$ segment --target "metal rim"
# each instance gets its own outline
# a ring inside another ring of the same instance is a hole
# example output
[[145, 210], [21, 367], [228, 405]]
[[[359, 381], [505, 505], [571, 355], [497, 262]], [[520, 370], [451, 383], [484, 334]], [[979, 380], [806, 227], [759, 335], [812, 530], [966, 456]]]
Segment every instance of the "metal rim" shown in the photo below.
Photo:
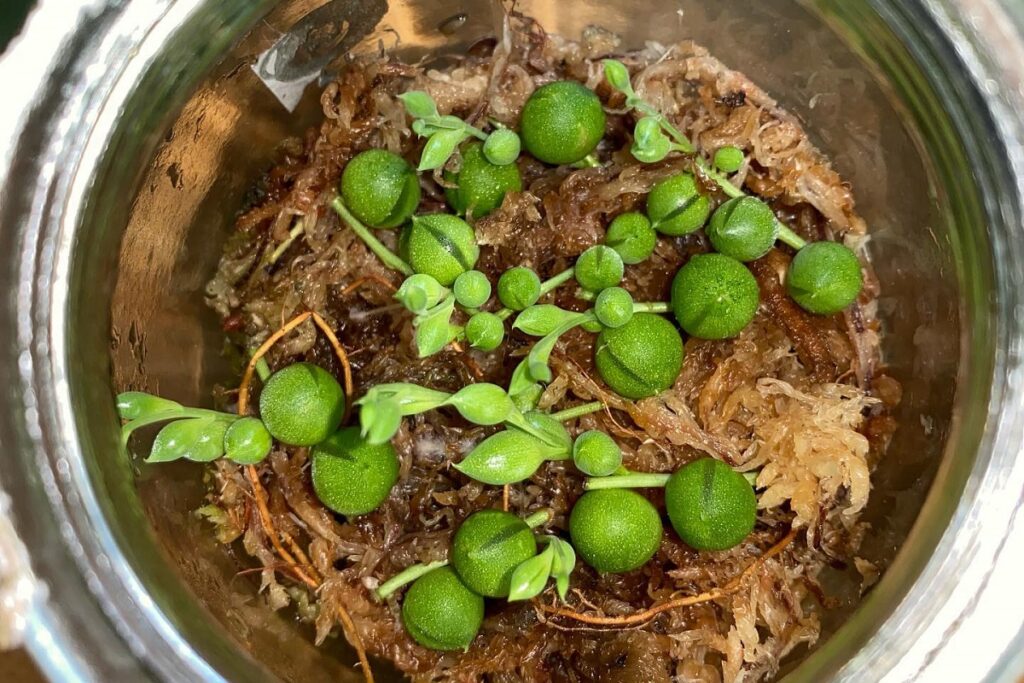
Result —
[[[81, 203], [89, 190], [90, 164], [101, 150], [135, 73], [146, 68], [177, 27], [202, 4], [199, 0], [151, 0], [129, 4], [96, 0], [70, 15], [58, 1], [42, 1], [0, 73], [35, 58], [37, 72], [6, 80], [23, 86], [11, 98], [32, 103], [3, 129], [10, 132], [0, 166], [4, 203], [0, 209], [1, 287], [14, 294], [0, 302], [0, 374], [8, 408], [0, 417], [0, 443], [27, 456], [0, 462], [3, 489], [16, 494], [11, 514], [21, 539], [47, 544], [47, 552], [33, 554], [32, 564], [39, 586], [26, 625], [27, 641], [51, 678], [62, 680], [123, 677], [134, 681], [151, 675], [164, 680], [217, 680], [221, 678], [181, 637], [148, 598], [106, 529], [80, 458], [69, 457], [77, 443], [67, 381], [68, 364], [75, 359], [64, 333], [66, 282]], [[887, 680], [948, 680], [953, 673], [966, 680], [994, 679], [1010, 671], [1014, 638], [1021, 639], [1021, 616], [1004, 609], [1024, 562], [1024, 517], [1019, 494], [1024, 488], [1024, 461], [1017, 457], [1024, 434], [1020, 282], [1024, 282], [1024, 247], [1018, 235], [993, 233], [998, 281], [994, 302], [995, 373], [988, 391], [989, 421], [967, 482], [968, 490], [932, 557], [912, 587], [873, 635], [865, 639], [857, 654], [836, 672], [827, 644], [794, 674], [798, 678], [819, 671], [852, 681], [869, 665]], [[909, 5], [901, 12], [878, 8], [900, 33], [917, 36], [915, 59], [936, 60], [955, 78], [941, 85], [954, 117], [984, 111], [989, 134], [999, 139], [1006, 155], [1000, 159], [971, 157], [971, 162], [990, 190], [986, 212], [998, 223], [1019, 228], [1024, 196], [1024, 130], [1013, 114], [1020, 111], [1024, 93], [974, 86], [1006, 81], [1006, 54], [995, 56], [989, 43], [994, 35], [1020, 47], [1011, 22], [988, 3], [948, 0]], [[29, 519], [18, 498], [27, 494], [49, 497], [53, 518]], [[86, 591], [95, 597], [89, 608], [75, 613], [60, 609], [61, 596]], [[47, 92], [43, 86], [51, 78], [66, 84], [60, 93]], [[263, 0], [250, 8], [254, 18], [273, 3]], [[113, 51], [127, 44], [137, 48], [130, 59]], [[961, 124], [959, 132], [968, 140], [979, 132]], [[887, 594], [881, 588], [869, 599], [882, 600]], [[832, 640], [856, 630], [852, 623]]]

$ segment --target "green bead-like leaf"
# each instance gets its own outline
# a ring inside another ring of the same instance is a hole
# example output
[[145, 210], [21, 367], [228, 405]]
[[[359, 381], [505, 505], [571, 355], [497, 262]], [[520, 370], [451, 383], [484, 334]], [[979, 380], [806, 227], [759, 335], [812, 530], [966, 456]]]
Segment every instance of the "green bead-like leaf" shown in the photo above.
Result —
[[452, 330], [449, 322], [455, 306], [455, 299], [453, 294], [449, 294], [444, 301], [417, 318], [414, 322], [416, 330], [415, 336], [419, 357], [424, 358], [436, 353], [445, 347], [451, 339]]
[[460, 143], [464, 141], [470, 134], [464, 129], [454, 130], [444, 130], [431, 134], [423, 150], [417, 170], [422, 172], [441, 168], [453, 154]]
[[419, 273], [406, 278], [393, 297], [414, 313], [422, 314], [442, 302], [450, 291], [430, 275]]
[[503, 128], [499, 128], [490, 134], [485, 141], [482, 150], [484, 155], [490, 163], [500, 166], [514, 163], [519, 156], [521, 149], [521, 141], [519, 137], [514, 131]]
[[542, 451], [544, 444], [528, 434], [517, 430], [506, 430], [490, 436], [475, 447], [464, 460], [453, 467], [475, 480], [490, 485], [501, 485], [510, 484], [525, 480], [533, 474], [545, 460]]
[[425, 358], [438, 352], [446, 346], [449, 340], [449, 324], [447, 320], [437, 318], [433, 318], [426, 321], [416, 329], [416, 342], [420, 358]]
[[253, 417], [244, 417], [235, 421], [227, 428], [224, 438], [224, 453], [231, 460], [239, 464], [246, 465], [256, 464], [265, 459], [272, 449], [272, 437], [260, 419]]
[[551, 574], [554, 557], [553, 543], [549, 545], [543, 552], [523, 562], [515, 568], [511, 578], [511, 585], [508, 602], [527, 600], [537, 596], [543, 591]]
[[517, 366], [513, 373], [509, 386], [508, 393], [517, 409], [524, 412], [535, 408], [543, 392], [543, 388], [529, 373], [528, 359], [523, 359]]
[[423, 91], [410, 91], [398, 96], [412, 117], [420, 119], [427, 119], [440, 116], [436, 104], [430, 95]]
[[224, 437], [228, 425], [227, 421], [210, 418], [190, 418], [169, 423], [158, 433], [146, 462], [151, 463], [168, 462], [184, 458], [197, 462], [209, 462], [223, 455]]
[[487, 426], [504, 422], [510, 413], [515, 410], [512, 401], [504, 389], [499, 386], [488, 383], [479, 383], [465, 386], [448, 399], [447, 404], [455, 407], [464, 418], [475, 424]]
[[361, 435], [372, 445], [378, 445], [388, 442], [397, 432], [401, 425], [402, 413], [401, 409], [395, 400], [388, 398], [381, 399], [363, 404], [360, 410], [360, 417]]
[[124, 420], [132, 420], [160, 413], [171, 413], [184, 409], [179, 403], [143, 392], [130, 391], [119, 394], [116, 399], [116, 405], [120, 418]]
[[611, 59], [603, 59], [605, 77], [612, 86], [617, 90], [628, 95], [633, 94], [629, 73], [627, 68], [619, 61]]
[[529, 335], [543, 337], [551, 333], [569, 318], [577, 314], [551, 304], [536, 304], [525, 309], [517, 316], [513, 324], [513, 329], [518, 329]]
[[467, 308], [475, 309], [485, 304], [491, 295], [492, 289], [491, 285], [485, 274], [476, 270], [469, 270], [461, 274], [456, 278], [452, 288], [458, 304]]
[[427, 137], [437, 132], [442, 129], [426, 120], [421, 119], [417, 119], [412, 122], [412, 129], [419, 137]]
[[638, 160], [644, 163], [652, 163], [663, 160], [671, 150], [671, 140], [665, 134], [658, 119], [653, 117], [644, 117], [637, 122], [634, 132], [634, 142], [631, 149], [633, 156]]
[[727, 145], [718, 149], [713, 156], [713, 164], [720, 170], [726, 173], [734, 173], [741, 167], [745, 157], [744, 152], [740, 149], [731, 145]]
[[555, 536], [547, 536], [549, 547], [553, 553], [553, 559], [551, 569], [551, 577], [555, 579], [557, 592], [560, 598], [564, 601], [567, 595], [570, 581], [570, 576], [576, 565], [576, 556], [575, 551], [571, 544]]

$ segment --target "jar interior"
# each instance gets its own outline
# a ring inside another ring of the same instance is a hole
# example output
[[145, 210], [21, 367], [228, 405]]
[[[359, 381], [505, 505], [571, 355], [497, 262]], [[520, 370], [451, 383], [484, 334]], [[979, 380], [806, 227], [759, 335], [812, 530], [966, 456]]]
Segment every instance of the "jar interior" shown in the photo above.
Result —
[[[304, 0], [252, 2], [201, 2], [148, 64], [126, 104], [91, 191], [71, 273], [68, 335], [81, 357], [109, 357], [110, 364], [74, 363], [70, 387], [90, 477], [117, 544], [162, 614], [214, 671], [231, 680], [361, 681], [352, 650], [338, 637], [314, 648], [312, 628], [298, 623], [290, 611], [271, 612], [257, 593], [259, 574], [242, 572], [253, 564], [215, 541], [210, 526], [196, 515], [205, 491], [201, 467], [187, 464], [146, 465], [127, 459], [119, 447], [111, 394], [127, 388], [150, 391], [189, 404], [207, 405], [214, 384], [233, 384], [235, 372], [223, 356], [223, 332], [202, 296], [248, 187], [271, 162], [279, 142], [318, 121], [319, 88], [310, 84], [293, 112], [287, 111], [250, 68], [256, 58], [313, 9], [343, 21], [344, 31], [332, 49], [387, 50], [412, 58], [456, 52], [494, 32], [500, 18], [493, 7], [456, 0], [371, 2]], [[944, 496], [955, 499], [973, 452], [947, 447], [963, 427], [977, 422], [966, 399], [984, 389], [988, 341], [979, 338], [970, 357], [961, 360], [961, 338], [978, 317], [971, 304], [984, 289], [985, 236], [968, 229], [979, 190], [968, 176], [959, 187], [946, 170], [953, 162], [921, 120], [945, 117], [938, 98], [922, 96], [922, 67], [900, 52], [900, 43], [883, 16], [866, 2], [702, 1], [529, 1], [516, 6], [550, 32], [573, 38], [595, 23], [621, 35], [623, 48], [693, 39], [766, 90], [803, 123], [813, 141], [852, 185], [859, 210], [869, 225], [871, 258], [881, 284], [879, 318], [883, 321], [885, 370], [904, 386], [894, 441], [874, 474], [872, 497], [863, 519], [871, 525], [861, 556], [889, 570], [874, 593], [887, 596], [884, 605], [872, 595], [856, 609], [860, 629], [813, 671], [831, 671], [896, 604], [949, 520], [950, 506], [924, 501], [942, 464]], [[861, 590], [861, 577], [851, 566], [824, 577], [829, 589], [851, 604]], [[852, 619], [854, 607], [825, 611], [821, 644]], [[801, 649], [786, 664], [794, 679], [809, 676]], [[377, 662], [378, 680], [401, 680], [386, 663]], [[913, 88], [896, 76], [908, 73], [917, 79]]]

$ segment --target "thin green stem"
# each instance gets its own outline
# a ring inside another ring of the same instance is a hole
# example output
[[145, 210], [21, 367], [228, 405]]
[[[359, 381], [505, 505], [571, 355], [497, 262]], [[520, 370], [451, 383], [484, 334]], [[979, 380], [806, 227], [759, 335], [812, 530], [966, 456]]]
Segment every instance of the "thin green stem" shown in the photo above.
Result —
[[552, 291], [574, 277], [574, 266], [572, 266], [543, 282], [542, 281], [540, 290], [541, 296]]
[[442, 561], [437, 561], [426, 564], [420, 564], [412, 565], [385, 582], [379, 586], [376, 592], [377, 597], [382, 600], [386, 598], [400, 588], [414, 581], [424, 575], [434, 570], [445, 566], [449, 564], [447, 560]]
[[731, 183], [725, 175], [714, 169], [702, 158], [698, 157], [695, 162], [702, 173], [716, 182], [727, 196], [733, 198], [745, 196], [745, 192]]
[[161, 422], [178, 419], [199, 418], [209, 418], [227, 421], [233, 421], [239, 418], [235, 415], [211, 410], [195, 408], [181, 408], [173, 410], [165, 411], [142, 417], [124, 424], [121, 430], [122, 444], [126, 446], [131, 435], [136, 429]]
[[667, 302], [642, 302], [633, 304], [633, 313], [666, 313], [671, 312], [671, 304]]
[[553, 519], [553, 513], [550, 509], [546, 508], [535, 512], [524, 518], [524, 521], [530, 529], [535, 529], [548, 523]]
[[261, 381], [265, 382], [268, 380], [272, 373], [268, 363], [264, 357], [262, 357], [257, 361], [256, 368], [256, 372]]
[[604, 477], [588, 478], [583, 486], [587, 490], [609, 489], [616, 488], [660, 488], [666, 485], [671, 475], [667, 474], [641, 473], [620, 474]]
[[298, 237], [304, 233], [305, 225], [305, 219], [304, 217], [297, 220], [295, 225], [289, 232], [287, 238], [280, 243], [269, 257], [265, 265], [271, 265], [276, 262], [293, 243]]
[[482, 141], [486, 141], [488, 134], [477, 128], [467, 123], [466, 126], [466, 131], [475, 137]]
[[631, 100], [634, 108], [647, 116], [655, 117], [663, 131], [674, 140], [673, 148], [684, 153], [691, 154], [695, 151], [691, 142], [682, 132], [671, 123], [665, 115], [648, 103], [636, 97], [634, 92], [633, 96], [627, 102]]
[[604, 404], [600, 401], [595, 401], [568, 408], [551, 414], [550, 417], [560, 422], [562, 422], [578, 418], [604, 409]]
[[802, 238], [787, 226], [778, 221], [778, 239], [781, 241], [797, 250], [801, 249], [807, 245], [807, 241]]
[[595, 154], [591, 153], [582, 159], [572, 164], [573, 168], [594, 168], [602, 166]]
[[357, 219], [351, 214], [338, 195], [331, 202], [331, 206], [348, 225], [352, 230], [378, 257], [385, 265], [407, 276], [414, 274], [412, 267], [395, 254], [382, 243]]
[[516, 312], [511, 309], [507, 308], [503, 308], [494, 313], [498, 318], [503, 321], [505, 320]]

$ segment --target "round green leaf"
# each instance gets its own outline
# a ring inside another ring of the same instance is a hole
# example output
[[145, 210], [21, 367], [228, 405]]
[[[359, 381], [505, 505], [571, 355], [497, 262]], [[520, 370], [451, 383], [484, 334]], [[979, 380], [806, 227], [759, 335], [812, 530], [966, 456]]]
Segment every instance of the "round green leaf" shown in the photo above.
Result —
[[244, 417], [233, 422], [227, 429], [224, 436], [224, 452], [227, 457], [238, 464], [246, 465], [257, 464], [267, 457], [272, 447], [272, 438], [262, 421], [254, 417]]

